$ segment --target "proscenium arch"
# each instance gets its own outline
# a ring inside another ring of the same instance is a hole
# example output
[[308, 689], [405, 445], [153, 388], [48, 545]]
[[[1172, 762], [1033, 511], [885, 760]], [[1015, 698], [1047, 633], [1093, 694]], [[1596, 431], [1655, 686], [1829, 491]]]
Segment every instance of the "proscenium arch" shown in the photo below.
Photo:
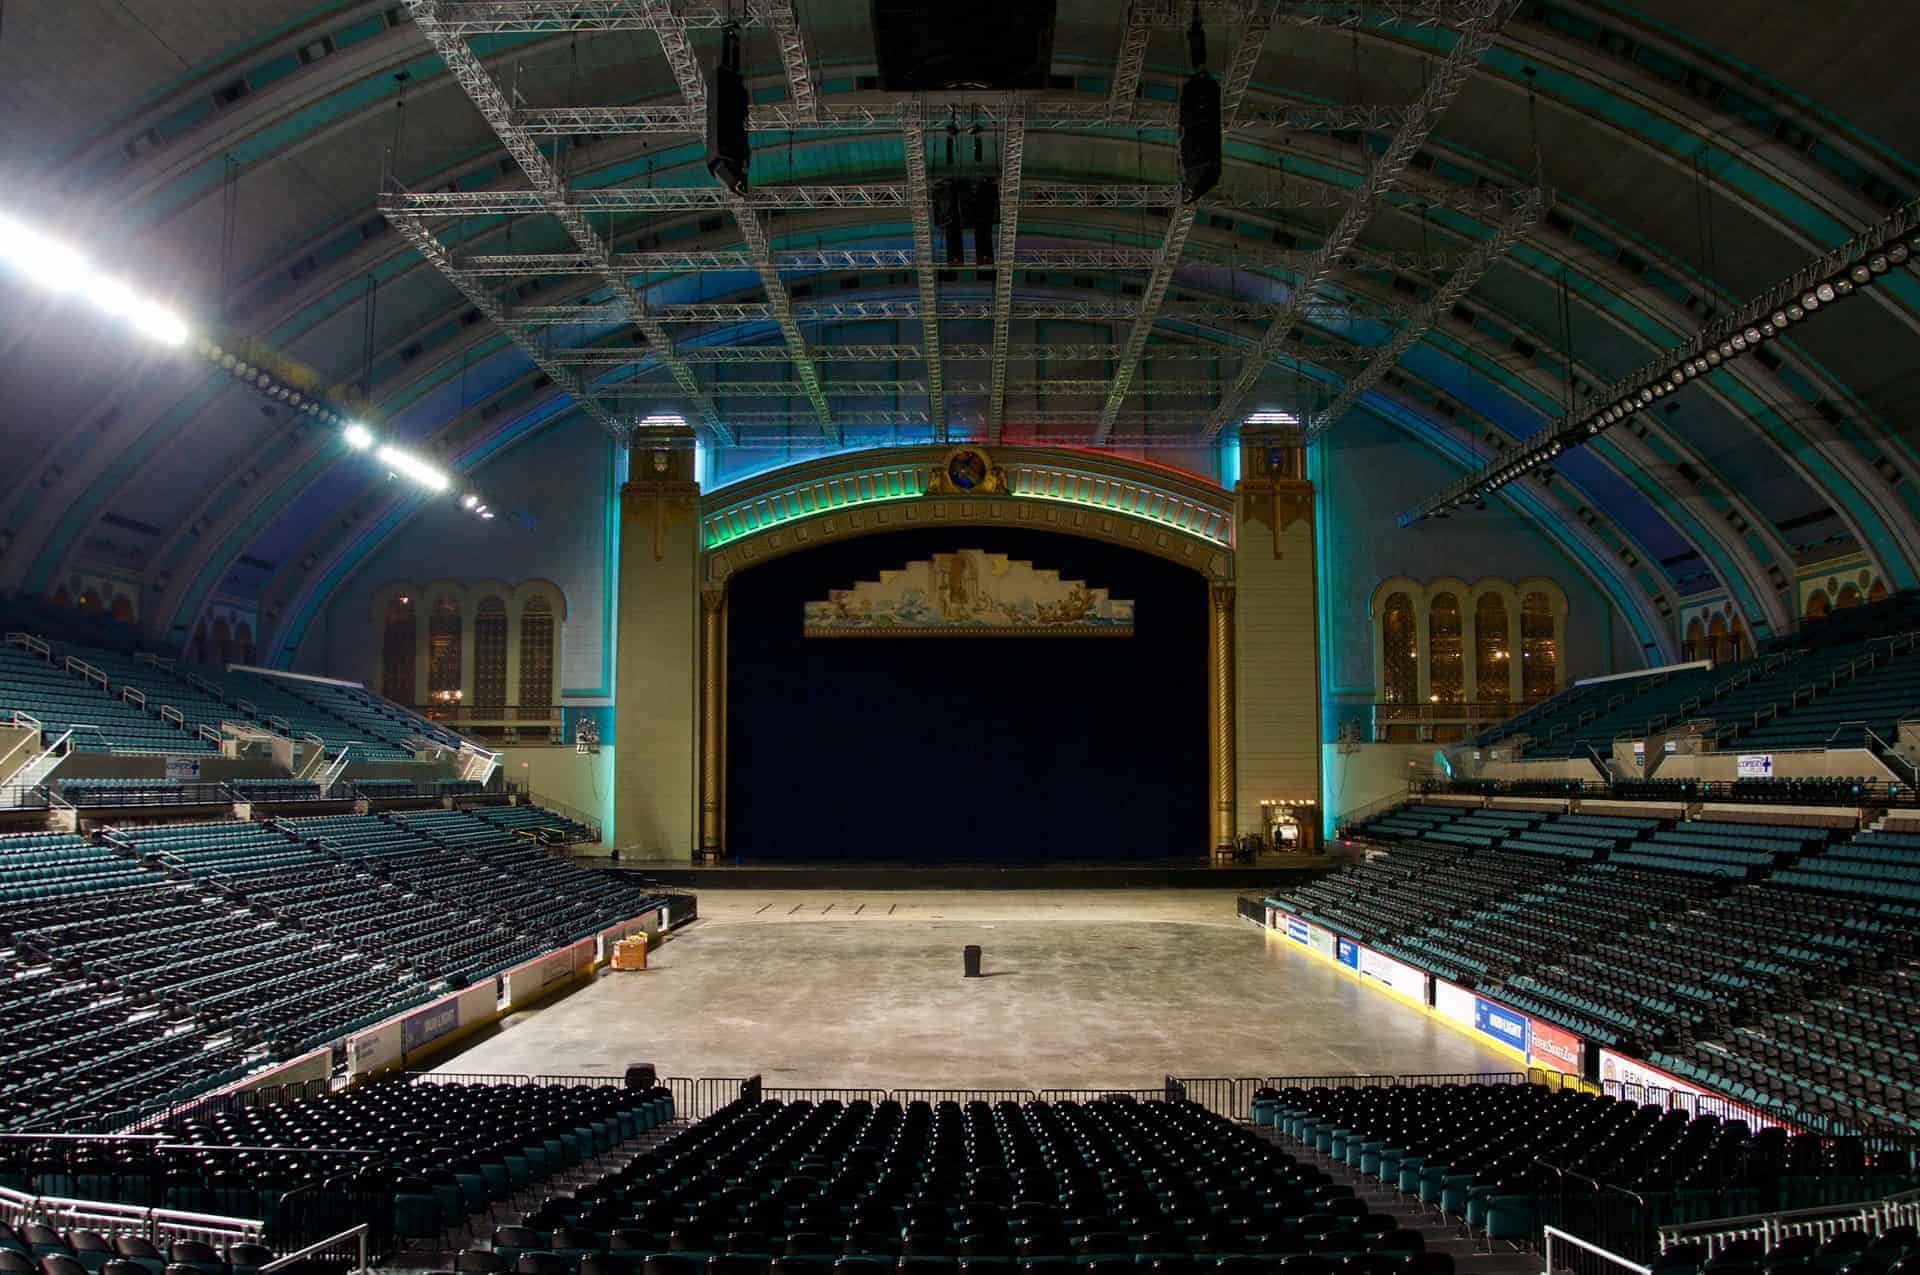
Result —
[[701, 507], [702, 583], [719, 588], [737, 572], [788, 554], [847, 539], [917, 528], [985, 526], [1029, 529], [1073, 535], [1134, 549], [1184, 565], [1221, 584], [1233, 580], [1235, 531], [1232, 494], [1199, 477], [1107, 454], [1059, 448], [1001, 445], [986, 449], [1007, 485], [1003, 495], [929, 494], [952, 446], [914, 446], [841, 453], [775, 470], [706, 494]]

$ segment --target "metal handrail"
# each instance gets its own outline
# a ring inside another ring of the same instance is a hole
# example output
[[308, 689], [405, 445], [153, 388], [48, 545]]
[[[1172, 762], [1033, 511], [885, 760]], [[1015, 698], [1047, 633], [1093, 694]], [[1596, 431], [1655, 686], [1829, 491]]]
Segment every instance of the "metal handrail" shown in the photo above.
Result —
[[358, 1257], [357, 1263], [353, 1269], [354, 1275], [362, 1275], [369, 1270], [368, 1257], [368, 1224], [363, 1223], [354, 1227], [272, 1260], [259, 1268], [260, 1275], [270, 1275], [325, 1250], [336, 1247], [350, 1240], [356, 1243]]
[[[1727, 1244], [1746, 1239], [1758, 1239], [1769, 1253], [1780, 1241], [1792, 1235], [1808, 1233], [1805, 1228], [1832, 1224], [1829, 1233], [1850, 1229], [1873, 1231], [1899, 1224], [1895, 1219], [1920, 1217], [1920, 1188], [1869, 1202], [1822, 1206], [1764, 1214], [1754, 1214], [1664, 1225], [1658, 1229], [1659, 1251], [1664, 1252], [1676, 1245], [1695, 1241], [1705, 1244], [1709, 1259]], [[1850, 1222], [1858, 1223], [1857, 1228], [1839, 1225]]]
[[1652, 1275], [1652, 1267], [1628, 1259], [1552, 1225], [1543, 1228], [1544, 1243], [1542, 1252], [1546, 1271], [1560, 1271], [1574, 1268], [1565, 1260], [1555, 1263], [1554, 1252], [1556, 1244], [1580, 1250], [1598, 1259], [1602, 1267], [1611, 1267], [1636, 1275]]

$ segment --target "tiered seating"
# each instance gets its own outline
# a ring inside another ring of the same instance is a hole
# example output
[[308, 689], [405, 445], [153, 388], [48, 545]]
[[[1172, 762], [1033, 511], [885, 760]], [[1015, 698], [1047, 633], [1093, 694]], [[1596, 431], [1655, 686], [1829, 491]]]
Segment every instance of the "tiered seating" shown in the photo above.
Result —
[[212, 753], [213, 745], [160, 718], [155, 711], [143, 710], [112, 695], [93, 683], [18, 646], [0, 644], [0, 709], [26, 711], [41, 721], [50, 738], [72, 729], [74, 747], [77, 751], [167, 755]]
[[258, 719], [280, 719], [295, 737], [311, 734], [325, 741], [330, 749], [351, 743], [353, 759], [365, 761], [413, 761], [415, 755], [398, 744], [398, 734], [377, 735], [322, 708], [292, 690], [293, 680], [245, 671], [220, 669], [212, 666], [195, 666], [191, 671], [219, 688], [229, 702], [251, 704]]
[[1828, 834], [1823, 830], [1697, 820], [1655, 830], [1646, 839], [1611, 856], [1614, 862], [1741, 880], [1767, 870], [1778, 862], [1810, 852], [1825, 844]]
[[1776, 877], [1786, 886], [1854, 895], [1864, 895], [1885, 898], [1920, 907], [1920, 834], [1865, 830], [1848, 841], [1832, 845], [1825, 853], [1796, 860]]
[[556, 830], [564, 834], [572, 842], [591, 840], [591, 834], [587, 826], [536, 804], [477, 808], [471, 812], [474, 816], [496, 827], [511, 831]]
[[1874, 1199], [1912, 1184], [1911, 1165], [1904, 1156], [1879, 1162], [1859, 1139], [1792, 1136], [1777, 1128], [1753, 1132], [1746, 1124], [1579, 1092], [1526, 1085], [1264, 1090], [1256, 1099], [1256, 1119], [1276, 1125], [1284, 1135], [1464, 1221], [1487, 1238], [1532, 1241], [1543, 1224], [1581, 1227], [1599, 1201], [1589, 1193], [1611, 1188], [1631, 1191], [1645, 1206], [1632, 1221], [1641, 1234], [1610, 1236], [1615, 1245], [1637, 1251], [1656, 1226], [1733, 1215]]
[[298, 682], [288, 684], [292, 693], [352, 725], [362, 732], [362, 738], [398, 743], [410, 737], [420, 737], [457, 749], [461, 743], [457, 736], [396, 704], [375, 696], [361, 688], [320, 682]]
[[0, 909], [23, 907], [41, 900], [119, 890], [151, 882], [151, 876], [136, 862], [107, 846], [97, 845], [78, 835], [54, 833], [29, 833], [0, 836]]
[[1352, 835], [1379, 838], [1424, 840], [1432, 832], [1446, 827], [1456, 818], [1468, 812], [1467, 808], [1433, 804], [1413, 804], [1395, 808], [1361, 823], [1350, 830]]
[[162, 706], [172, 707], [182, 715], [189, 730], [204, 725], [218, 732], [223, 721], [241, 716], [233, 708], [173, 673], [127, 654], [99, 647], [76, 645], [55, 640], [52, 644], [56, 655], [72, 655], [101, 670], [116, 692], [123, 687], [132, 688], [146, 697], [148, 710], [155, 713]]
[[[54, 786], [65, 800], [76, 806], [106, 806], [177, 805], [187, 801], [189, 793], [178, 780], [135, 778], [56, 779]], [[196, 801], [211, 794], [217, 802], [222, 794], [210, 786], [190, 794]]]
[[1808, 777], [1798, 778], [1778, 777], [1737, 779], [1715, 795], [1714, 799], [1784, 805], [1858, 806], [1886, 782], [1862, 776], [1845, 777]]
[[183, 870], [197, 878], [215, 874], [297, 869], [324, 862], [324, 857], [266, 824], [231, 820], [207, 823], [173, 824], [115, 830], [115, 837], [130, 847], [135, 854], [157, 867]]
[[1367, 1208], [1346, 1188], [1261, 1139], [1250, 1129], [1192, 1104], [1145, 1102], [938, 1104], [828, 1100], [820, 1103], [736, 1102], [564, 1199], [551, 1199], [519, 1226], [496, 1229], [491, 1248], [462, 1255], [463, 1270], [558, 1269], [578, 1261], [609, 1270], [759, 1272], [826, 1268], [836, 1262], [910, 1271], [1014, 1269], [1014, 1262], [1111, 1275], [1147, 1267], [1170, 1271], [1235, 1256], [1318, 1253], [1329, 1270], [1346, 1255], [1373, 1254], [1374, 1269], [1450, 1275], [1450, 1259], [1425, 1259], [1422, 1236]]
[[1650, 720], [1664, 718], [1678, 711], [1687, 701], [1711, 697], [1716, 682], [1727, 677], [1726, 669], [1692, 668], [1602, 685], [1612, 706], [1587, 721], [1575, 720], [1561, 729], [1535, 734], [1529, 756], [1579, 756], [1592, 749], [1606, 756], [1615, 737], [1643, 738]]
[[327, 794], [318, 783], [290, 778], [251, 778], [231, 781], [228, 785], [235, 795], [245, 801], [266, 803], [326, 800]]
[[1652, 778], [1648, 779], [1616, 779], [1610, 786], [1610, 793], [1613, 797], [1625, 800], [1689, 803], [1698, 800], [1702, 789], [1701, 781], [1693, 779]]
[[1537, 740], [1570, 728], [1582, 714], [1605, 703], [1608, 683], [1590, 683], [1570, 687], [1480, 734], [1472, 742], [1477, 747], [1495, 747], [1508, 738], [1524, 735]]
[[1660, 826], [1660, 821], [1648, 818], [1575, 814], [1559, 814], [1534, 827], [1507, 838], [1503, 844], [1507, 850], [1554, 855], [1567, 859], [1590, 860], [1606, 852], [1614, 850]]
[[[1794, 690], [1812, 689], [1812, 696], [1787, 694], [1779, 697], [1780, 714], [1736, 736], [1740, 748], [1863, 747], [1862, 722], [1890, 743], [1894, 738], [1897, 722], [1920, 707], [1920, 656], [1911, 652], [1890, 654], [1884, 641], [1871, 642], [1834, 648], [1801, 661], [1802, 676], [1795, 681]], [[1860, 655], [1873, 655], [1876, 664], [1833, 687], [1830, 675]]]
[[357, 778], [350, 781], [353, 787], [362, 796], [375, 800], [410, 797], [428, 795], [417, 781], [406, 779], [385, 779]]

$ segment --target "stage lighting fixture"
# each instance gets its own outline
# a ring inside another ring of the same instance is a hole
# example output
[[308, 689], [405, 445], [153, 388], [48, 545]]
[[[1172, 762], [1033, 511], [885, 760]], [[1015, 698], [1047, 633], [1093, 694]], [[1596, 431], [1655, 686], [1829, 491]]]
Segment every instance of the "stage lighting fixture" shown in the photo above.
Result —
[[749, 96], [740, 70], [741, 56], [739, 27], [730, 23], [723, 29], [721, 59], [709, 70], [707, 82], [706, 159], [708, 170], [725, 187], [737, 194], [746, 194], [751, 153], [747, 127]]
[[343, 437], [349, 446], [356, 450], [365, 450], [374, 444], [374, 436], [366, 426], [358, 422], [351, 422], [343, 429]]
[[479, 505], [479, 497], [475, 494], [470, 492], [462, 498], [462, 505], [464, 509], [473, 510]]
[[1222, 92], [1219, 83], [1206, 69], [1206, 50], [1204, 33], [1197, 11], [1188, 33], [1192, 72], [1181, 89], [1179, 101], [1179, 152], [1181, 167], [1180, 189], [1183, 202], [1193, 203], [1216, 186], [1222, 174]]
[[450, 484], [446, 475], [423, 460], [391, 445], [382, 445], [376, 453], [377, 458], [394, 472], [432, 491], [445, 491]]

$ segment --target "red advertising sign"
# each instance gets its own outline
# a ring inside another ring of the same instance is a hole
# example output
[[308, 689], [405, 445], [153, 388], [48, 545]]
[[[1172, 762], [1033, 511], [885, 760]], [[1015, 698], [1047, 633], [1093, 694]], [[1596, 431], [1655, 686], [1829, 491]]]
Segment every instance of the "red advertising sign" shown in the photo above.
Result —
[[1529, 1057], [1531, 1062], [1564, 1073], [1578, 1076], [1581, 1072], [1583, 1040], [1573, 1033], [1537, 1018], [1531, 1018], [1529, 1033]]

